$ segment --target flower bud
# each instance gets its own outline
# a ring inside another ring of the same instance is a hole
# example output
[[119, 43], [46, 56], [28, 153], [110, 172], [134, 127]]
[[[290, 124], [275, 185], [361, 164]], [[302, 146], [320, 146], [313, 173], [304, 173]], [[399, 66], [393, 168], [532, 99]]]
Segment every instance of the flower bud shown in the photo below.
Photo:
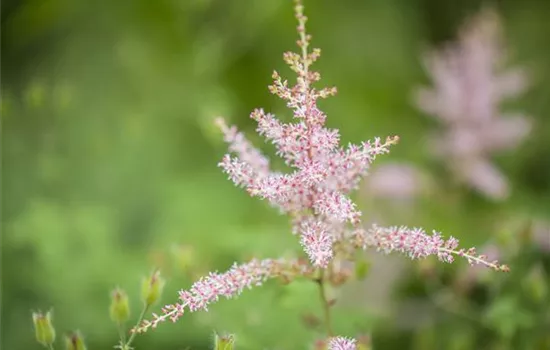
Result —
[[79, 331], [77, 331], [65, 336], [65, 346], [67, 350], [86, 350], [86, 347], [82, 336]]
[[125, 322], [129, 317], [130, 311], [128, 297], [125, 291], [117, 287], [112, 293], [111, 299], [110, 312], [110, 316], [112, 320], [116, 323], [121, 324]]
[[55, 330], [52, 324], [52, 315], [50, 310], [44, 315], [41, 311], [33, 313], [32, 317], [35, 330], [35, 334], [37, 341], [41, 344], [46, 347], [50, 346], [54, 343], [55, 339]]
[[142, 300], [146, 306], [150, 306], [154, 304], [160, 297], [165, 283], [164, 279], [160, 275], [160, 271], [156, 270], [149, 278], [145, 278], [142, 283], [142, 287], [141, 292]]
[[217, 350], [234, 350], [235, 336], [230, 334], [221, 336], [217, 334], [215, 334], [215, 344], [214, 349]]

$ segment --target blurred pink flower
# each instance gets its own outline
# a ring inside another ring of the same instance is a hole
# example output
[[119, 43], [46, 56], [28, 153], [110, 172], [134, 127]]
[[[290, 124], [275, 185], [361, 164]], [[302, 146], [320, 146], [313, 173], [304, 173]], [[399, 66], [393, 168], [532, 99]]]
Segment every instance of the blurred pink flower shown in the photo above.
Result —
[[428, 184], [424, 175], [420, 169], [405, 163], [385, 163], [371, 170], [369, 177], [369, 181], [365, 183], [365, 188], [369, 195], [377, 198], [400, 199], [408, 199], [413, 198], [419, 195], [424, 191], [428, 189]]
[[430, 146], [435, 155], [448, 162], [452, 172], [460, 179], [488, 197], [495, 199], [505, 199], [509, 193], [508, 182], [502, 173], [491, 163], [490, 156], [498, 152], [515, 148], [526, 138], [531, 128], [531, 123], [528, 118], [521, 114], [504, 113], [500, 109], [500, 104], [506, 99], [516, 97], [524, 91], [527, 85], [527, 76], [521, 68], [515, 68], [503, 70], [501, 66], [506, 56], [501, 41], [501, 26], [496, 13], [487, 9], [472, 19], [460, 30], [458, 41], [430, 54], [425, 57], [426, 68], [433, 81], [434, 88], [422, 88], [417, 91], [416, 100], [418, 108], [440, 120], [444, 126], [442, 134], [435, 136]]
[[342, 337], [333, 337], [335, 338], [331, 338], [328, 347], [329, 350], [354, 350], [358, 349], [356, 344], [358, 342], [354, 339]]

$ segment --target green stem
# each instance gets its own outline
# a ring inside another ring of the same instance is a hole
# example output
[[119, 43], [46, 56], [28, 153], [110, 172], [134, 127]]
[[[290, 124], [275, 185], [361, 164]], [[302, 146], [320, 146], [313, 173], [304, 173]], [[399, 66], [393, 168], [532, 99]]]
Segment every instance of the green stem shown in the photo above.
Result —
[[331, 306], [326, 294], [326, 283], [324, 276], [324, 271], [322, 275], [319, 279], [316, 280], [319, 287], [319, 291], [322, 304], [323, 308], [324, 318], [326, 330], [329, 337], [332, 337], [334, 334], [331, 323], [331, 309], [330, 311]]
[[53, 344], [49, 344], [48, 346], [49, 350], [54, 350]]
[[[145, 304], [144, 303], [144, 307], [142, 310], [135, 327], [133, 328], [135, 328], [139, 327], [144, 317], [150, 306], [151, 305]], [[135, 337], [137, 333], [138, 332], [132, 332], [131, 336], [125, 344], [124, 346], [124, 350], [129, 349], [130, 349], [130, 346]]]
[[126, 334], [124, 328], [125, 328], [123, 323], [119, 322], [118, 323], [118, 329], [119, 335], [121, 342], [121, 344], [126, 344]]

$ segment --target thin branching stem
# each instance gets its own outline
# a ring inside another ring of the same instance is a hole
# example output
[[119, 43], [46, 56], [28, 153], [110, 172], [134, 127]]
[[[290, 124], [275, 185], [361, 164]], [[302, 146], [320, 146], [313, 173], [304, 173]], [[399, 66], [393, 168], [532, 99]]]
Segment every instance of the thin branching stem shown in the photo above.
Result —
[[124, 327], [124, 323], [120, 322], [117, 322], [117, 326], [121, 343], [122, 344], [126, 344], [126, 335]]
[[[145, 315], [148, 310], [150, 306], [148, 303], [144, 303], [144, 306], [142, 310], [134, 328], [137, 329], [143, 320]], [[137, 333], [138, 332], [132, 332], [130, 337], [124, 346], [124, 350], [130, 349], [130, 346], [134, 339]]]
[[332, 327], [331, 316], [331, 304], [327, 297], [326, 288], [326, 284], [325, 271], [323, 271], [319, 279], [315, 280], [319, 287], [319, 293], [323, 309], [324, 322], [325, 324], [327, 335], [331, 338], [334, 334]]

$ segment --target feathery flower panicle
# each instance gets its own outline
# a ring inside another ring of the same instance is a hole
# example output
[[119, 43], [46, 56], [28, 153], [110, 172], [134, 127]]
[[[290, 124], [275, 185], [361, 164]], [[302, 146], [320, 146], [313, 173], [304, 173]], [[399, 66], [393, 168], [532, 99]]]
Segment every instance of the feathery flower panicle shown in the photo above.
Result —
[[376, 247], [385, 251], [399, 251], [413, 258], [422, 258], [433, 255], [446, 262], [453, 262], [453, 255], [465, 257], [470, 263], [479, 262], [494, 268], [501, 268], [497, 264], [483, 261], [482, 256], [476, 256], [472, 250], [456, 250], [458, 242], [454, 237], [444, 242], [438, 232], [430, 236], [420, 229], [411, 230], [403, 228], [394, 233], [394, 228], [385, 229], [379, 228], [364, 231], [360, 220], [361, 214], [349, 197], [350, 193], [357, 188], [361, 179], [366, 176], [370, 166], [377, 156], [389, 152], [389, 147], [398, 141], [398, 137], [388, 137], [384, 142], [379, 138], [356, 145], [341, 146], [338, 130], [325, 128], [326, 115], [317, 107], [317, 100], [336, 94], [335, 88], [316, 89], [312, 85], [320, 79], [320, 74], [310, 70], [310, 66], [320, 55], [320, 49], [314, 49], [310, 54], [308, 50], [311, 37], [305, 33], [305, 23], [307, 19], [303, 14], [303, 8], [299, 2], [296, 8], [299, 38], [298, 43], [301, 53], [284, 53], [284, 60], [298, 76], [296, 83], [292, 86], [277, 73], [273, 73], [274, 82], [269, 88], [271, 92], [286, 101], [287, 105], [293, 112], [294, 122], [284, 123], [271, 114], [259, 109], [254, 110], [250, 116], [258, 123], [257, 132], [275, 145], [277, 152], [294, 171], [286, 174], [269, 170], [268, 160], [233, 127], [228, 127], [222, 120], [218, 120], [230, 150], [238, 156], [225, 155], [220, 165], [234, 183], [247, 189], [251, 195], [265, 199], [282, 212], [293, 217], [293, 233], [300, 235], [300, 243], [314, 266], [325, 268], [334, 256], [333, 243], [347, 241], [361, 233], [361, 248]]
[[162, 310], [162, 315], [153, 314], [153, 321], [144, 320], [141, 325], [133, 330], [133, 332], [144, 332], [151, 328], [156, 328], [159, 323], [170, 319], [173, 323], [182, 316], [186, 311], [193, 312], [201, 310], [208, 311], [208, 305], [219, 300], [222, 296], [228, 299], [235, 297], [241, 294], [243, 290], [262, 285], [268, 278], [282, 277], [307, 276], [313, 273], [312, 268], [301, 260], [288, 260], [280, 259], [276, 260], [268, 259], [263, 260], [253, 260], [248, 263], [241, 265], [235, 264], [227, 271], [223, 273], [211, 273], [207, 276], [202, 278], [193, 284], [189, 290], [181, 290], [179, 293], [179, 303], [164, 306]]
[[470, 265], [482, 265], [493, 269], [497, 271], [509, 271], [509, 266], [500, 264], [495, 260], [488, 260], [487, 255], [477, 253], [475, 248], [463, 249], [458, 247], [459, 241], [452, 236], [445, 241], [439, 232], [433, 231], [431, 235], [427, 234], [424, 229], [418, 228], [409, 228], [404, 226], [384, 228], [373, 225], [369, 230], [358, 230], [355, 234], [355, 244], [359, 247], [365, 249], [369, 247], [375, 247], [380, 251], [386, 253], [390, 253], [395, 251], [403, 253], [414, 259], [421, 259], [430, 256], [436, 256], [441, 262], [450, 263], [454, 262], [454, 257], [458, 256], [466, 259]]
[[410, 200], [427, 192], [431, 189], [432, 185], [429, 178], [418, 168], [410, 164], [402, 162], [388, 162], [378, 166], [372, 170], [369, 176], [369, 180], [364, 187], [364, 193], [377, 199]]
[[[188, 311], [208, 310], [208, 305], [222, 297], [231, 298], [239, 295], [244, 289], [260, 285], [269, 278], [279, 277], [287, 281], [299, 276], [312, 278], [318, 268], [327, 268], [336, 253], [349, 253], [352, 249], [373, 247], [386, 252], [398, 251], [416, 259], [434, 255], [444, 262], [452, 262], [454, 256], [462, 256], [472, 264], [479, 263], [500, 270], [507, 270], [495, 262], [489, 262], [473, 250], [458, 249], [458, 241], [452, 237], [445, 242], [437, 232], [430, 236], [420, 229], [374, 227], [369, 230], [362, 229], [361, 214], [349, 197], [350, 193], [357, 188], [361, 179], [366, 176], [370, 166], [377, 156], [389, 152], [389, 147], [398, 141], [398, 137], [388, 137], [383, 141], [379, 138], [354, 145], [340, 146], [339, 131], [325, 127], [326, 116], [317, 106], [318, 99], [333, 96], [336, 92], [335, 88], [316, 89], [312, 84], [320, 80], [320, 74], [310, 70], [310, 65], [320, 57], [320, 49], [308, 50], [311, 38], [305, 31], [306, 19], [301, 2], [297, 0], [295, 8], [298, 26], [300, 53], [284, 53], [284, 60], [298, 76], [295, 84], [291, 86], [287, 80], [283, 80], [277, 72], [273, 73], [274, 82], [268, 89], [284, 100], [293, 113], [293, 122], [285, 123], [259, 108], [253, 111], [250, 116], [258, 123], [257, 132], [275, 145], [277, 152], [293, 170], [289, 173], [276, 172], [270, 169], [268, 158], [256, 148], [233, 126], [228, 126], [220, 117], [216, 122], [224, 134], [230, 150], [236, 157], [226, 154], [219, 164], [235, 184], [246, 189], [251, 195], [265, 200], [292, 218], [292, 232], [299, 236], [301, 244], [310, 261], [279, 259], [255, 260], [243, 265], [235, 265], [225, 273], [211, 273], [193, 284], [190, 289], [179, 291], [179, 303], [164, 306], [161, 315], [153, 314], [153, 321], [144, 321], [133, 332], [143, 332], [168, 319], [175, 321]], [[335, 268], [343, 261], [336, 260], [328, 276], [335, 285], [342, 283], [349, 275]], [[332, 349], [355, 349], [355, 341], [343, 338], [337, 338], [332, 341]]]
[[308, 50], [311, 38], [305, 31], [306, 18], [299, 2], [296, 7], [300, 53], [286, 52], [282, 58], [298, 76], [295, 84], [291, 85], [276, 72], [272, 76], [274, 81], [269, 90], [284, 100], [293, 113], [293, 122], [285, 123], [261, 109], [254, 110], [250, 116], [258, 123], [257, 132], [273, 143], [279, 156], [294, 170], [290, 173], [282, 173], [269, 170], [269, 163], [264, 155], [250, 144], [234, 127], [229, 127], [219, 118], [217, 122], [229, 144], [229, 150], [238, 157], [225, 156], [220, 165], [234, 183], [247, 189], [250, 194], [268, 201], [282, 212], [294, 217], [294, 231], [300, 235], [300, 241], [314, 266], [326, 267], [333, 256], [332, 245], [335, 238], [335, 228], [343, 224], [359, 228], [361, 214], [348, 196], [350, 192], [356, 189], [377, 155], [388, 153], [390, 145], [397, 143], [397, 137], [389, 137], [384, 141], [378, 138], [356, 145], [340, 146], [339, 130], [325, 128], [326, 115], [318, 108], [317, 101], [335, 94], [336, 88], [317, 89], [312, 85], [320, 79], [320, 74], [309, 68], [320, 56], [320, 49]]
[[335, 338], [331, 338], [328, 347], [329, 350], [356, 350], [357, 348], [357, 341], [354, 339], [342, 337], [333, 337]]
[[437, 118], [443, 123], [445, 128], [440, 136], [436, 136], [431, 147], [435, 155], [448, 162], [451, 170], [459, 179], [488, 197], [495, 199], [504, 199], [509, 193], [507, 178], [490, 162], [490, 156], [497, 152], [515, 148], [528, 134], [531, 128], [531, 122], [524, 115], [500, 112], [500, 104], [507, 99], [517, 97], [527, 88], [527, 78], [525, 72], [519, 68], [501, 69], [505, 56], [501, 36], [501, 27], [496, 13], [487, 9], [466, 23], [460, 32], [458, 41], [426, 56], [425, 61], [426, 68], [433, 81], [434, 88], [421, 88], [416, 92], [417, 107], [424, 112]]

